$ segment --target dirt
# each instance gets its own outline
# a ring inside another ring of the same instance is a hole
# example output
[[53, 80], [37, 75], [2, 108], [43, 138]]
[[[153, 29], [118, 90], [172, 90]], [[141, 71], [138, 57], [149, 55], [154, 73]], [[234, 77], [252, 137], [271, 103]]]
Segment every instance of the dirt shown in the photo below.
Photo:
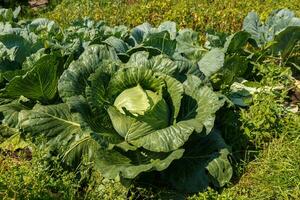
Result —
[[28, 2], [29, 4], [32, 8], [41, 7], [45, 6], [49, 3], [48, 0], [31, 0]]

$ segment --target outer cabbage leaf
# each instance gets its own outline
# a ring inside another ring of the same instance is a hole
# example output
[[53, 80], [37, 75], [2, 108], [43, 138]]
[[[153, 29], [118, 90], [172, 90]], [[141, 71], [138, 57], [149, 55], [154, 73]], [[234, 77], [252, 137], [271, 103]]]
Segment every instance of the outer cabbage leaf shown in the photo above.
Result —
[[143, 122], [137, 122], [132, 125], [129, 130], [126, 136], [127, 141], [135, 146], [144, 148], [154, 152], [169, 152], [177, 149], [183, 145], [187, 141], [189, 137], [193, 132], [194, 129], [193, 124], [188, 121], [181, 121], [177, 123], [169, 126], [165, 128], [156, 130], [150, 124]]
[[131, 55], [129, 60], [125, 65], [125, 67], [134, 67], [138, 68], [142, 67], [150, 69], [156, 72], [160, 72], [169, 75], [175, 75], [179, 67], [177, 63], [169, 58], [168, 56], [164, 55], [153, 56], [151, 59], [148, 52], [144, 51], [140, 51]]
[[129, 48], [127, 44], [122, 40], [113, 36], [112, 36], [108, 38], [103, 42], [115, 48], [116, 52], [119, 53], [125, 53], [127, 52]]
[[199, 77], [203, 77], [203, 74], [199, 69], [198, 65], [191, 62], [187, 60], [174, 60], [169, 57], [165, 55], [160, 55], [151, 57], [149, 56], [149, 52], [144, 51], [140, 51], [131, 55], [130, 59], [129, 60], [124, 66], [129, 68], [130, 67], [134, 67], [138, 68], [142, 67], [150, 69], [156, 72], [158, 72], [169, 75], [176, 78], [178, 81], [183, 82], [186, 80], [187, 75], [191, 74], [195, 75]]
[[6, 88], [6, 92], [5, 92], [8, 96], [17, 98], [22, 95], [30, 99], [38, 100], [46, 102], [51, 100], [55, 97], [57, 89], [58, 73], [58, 62], [57, 57], [52, 55], [48, 55], [43, 57], [37, 61], [34, 65], [33, 69], [22, 76], [17, 76], [12, 79], [9, 83]]
[[15, 100], [13, 99], [5, 98], [1, 99], [0, 112], [2, 112], [3, 116], [2, 123], [3, 124], [7, 125], [13, 128], [17, 128], [18, 127], [19, 121], [18, 120], [20, 111], [30, 109], [31, 107], [29, 100], [22, 96], [20, 98]]
[[148, 23], [147, 22], [140, 25], [132, 29], [130, 39], [134, 41], [133, 45], [131, 46], [134, 46], [143, 42], [149, 35], [162, 32], [168, 32], [169, 36], [170, 34], [170, 39], [173, 40], [175, 39], [177, 33], [176, 30], [176, 25], [175, 23], [170, 21], [165, 21], [167, 22], [163, 22], [158, 28], [154, 28]]
[[95, 155], [99, 148], [99, 143], [92, 139], [89, 133], [86, 134], [79, 134], [69, 143], [67, 147], [64, 147], [65, 150], [63, 151], [62, 156], [62, 161], [67, 164], [71, 166], [78, 166], [78, 164], [83, 161], [82, 160], [83, 156], [87, 156], [88, 161], [92, 161], [95, 159]]
[[185, 120], [189, 121], [192, 125], [196, 133], [202, 133], [204, 127], [205, 129], [204, 133], [208, 134], [212, 129], [214, 125], [215, 115], [216, 111], [220, 109], [224, 104], [224, 100], [223, 96], [219, 94], [214, 92], [211, 88], [205, 85], [198, 77], [191, 75], [190, 74], [184, 84], [184, 91], [185, 95], [183, 97], [182, 101], [182, 105], [178, 116], [177, 121]]
[[210, 30], [207, 31], [206, 36], [206, 41], [204, 46], [209, 49], [214, 48], [220, 48], [224, 47], [225, 42], [228, 35], [226, 33], [220, 32], [215, 31], [210, 29]]
[[84, 122], [81, 115], [77, 113], [72, 113], [68, 105], [66, 104], [61, 104], [45, 106], [39, 105], [38, 104], [31, 110], [24, 110], [20, 112], [19, 117], [19, 125], [21, 129], [27, 133], [34, 135], [34, 136], [43, 135], [46, 139], [47, 137], [48, 145], [55, 150], [59, 150], [59, 152], [62, 157], [64, 162], [67, 164], [75, 166], [80, 163], [83, 155], [87, 155], [90, 162], [94, 157], [95, 152], [99, 149], [99, 144], [92, 139], [90, 133], [92, 132], [88, 129], [84, 131]]
[[86, 99], [81, 96], [75, 96], [70, 98], [69, 98], [67, 102], [66, 102], [70, 108], [71, 112], [81, 113], [80, 114], [80, 118], [81, 120], [79, 122], [82, 130], [89, 133], [97, 138], [97, 140], [102, 147], [103, 148], [110, 148], [110, 145], [114, 146], [113, 145], [121, 143], [124, 139], [114, 130], [112, 126], [108, 115], [105, 111], [101, 110], [97, 110], [93, 112], [90, 108], [88, 102], [87, 104]]
[[15, 56], [15, 60], [20, 66], [25, 59], [25, 58], [35, 51], [36, 50], [32, 48], [32, 43], [21, 36], [14, 34], [7, 34], [3, 35], [0, 35], [0, 42], [2, 42], [5, 46], [7, 49], [16, 48]]
[[183, 156], [180, 160], [173, 162], [167, 170], [163, 172], [164, 180], [171, 183], [171, 184], [176, 190], [187, 193], [199, 192], [205, 190], [209, 186], [221, 187], [228, 183], [231, 178], [232, 174], [232, 169], [228, 157], [230, 153], [227, 146], [224, 141], [220, 135], [217, 131], [214, 131], [205, 137], [196, 136], [192, 136], [191, 139], [184, 147], [186, 150]]
[[115, 149], [111, 150], [102, 150], [100, 149], [97, 153], [97, 157], [95, 160], [95, 165], [96, 169], [100, 170], [102, 175], [105, 177], [113, 179], [120, 176], [125, 178], [132, 179], [138, 176], [140, 173], [154, 170], [161, 171], [167, 168], [171, 163], [173, 161], [180, 158], [183, 154], [184, 150], [183, 149], [179, 149], [175, 151], [168, 153], [155, 153], [144, 150], [140, 150], [124, 152], [120, 152]]
[[206, 53], [201, 59], [198, 63], [200, 71], [202, 71], [206, 77], [209, 77], [216, 72], [223, 66], [225, 57], [223, 50], [219, 49], [212, 49], [212, 50]]
[[300, 19], [293, 16], [295, 14], [287, 9], [283, 9], [281, 10], [277, 10], [272, 12], [264, 25], [261, 23], [259, 17], [256, 13], [252, 12], [250, 12], [244, 20], [243, 25], [243, 30], [251, 34], [251, 38], [255, 41], [255, 44], [259, 47], [260, 47], [273, 40], [275, 36], [285, 29], [290, 26], [300, 26]]
[[227, 54], [236, 53], [241, 53], [242, 49], [247, 43], [251, 35], [250, 34], [250, 33], [244, 31], [240, 31], [236, 33], [231, 35], [226, 38], [226, 41], [224, 45], [224, 50]]
[[161, 54], [163, 53], [169, 56], [171, 56], [174, 54], [176, 46], [176, 41], [171, 39], [169, 33], [166, 31], [162, 31], [164, 32], [153, 33], [148, 35], [143, 41], [143, 42], [136, 46], [135, 46], [127, 51], [127, 54], [131, 55], [132, 54], [138, 51], [145, 50], [143, 51], [148, 51], [152, 56], [155, 55]]
[[[111, 52], [104, 46], [96, 45], [92, 45], [84, 52], [78, 60], [73, 62], [69, 68], [63, 74], [59, 82], [59, 89], [60, 95], [63, 99], [70, 107], [72, 111], [80, 113], [82, 117], [81, 125], [83, 130], [97, 135], [98, 140], [103, 147], [107, 147], [112, 144], [116, 144], [121, 142], [120, 137], [116, 131], [112, 129], [109, 117], [107, 113], [102, 106], [107, 103], [106, 100], [107, 96], [103, 86], [107, 86], [108, 82], [106, 81], [110, 80], [110, 74], [113, 74], [118, 68], [115, 63], [116, 54], [112, 50]], [[78, 91], [76, 86], [78, 86], [83, 90]], [[79, 78], [81, 82], [79, 83], [75, 78]], [[114, 58], [111, 60], [101, 60], [105, 59]], [[73, 88], [77, 91], [72, 91]], [[71, 157], [68, 158], [70, 161]], [[81, 68], [77, 67], [81, 66]]]
[[198, 61], [203, 55], [206, 50], [199, 44], [198, 37], [198, 33], [190, 29], [184, 29], [179, 31], [177, 36], [176, 39], [177, 44], [176, 45], [176, 52], [174, 56], [176, 58], [182, 59], [186, 59], [186, 58], [193, 61], [194, 62]]
[[283, 59], [287, 58], [294, 49], [298, 42], [299, 44], [300, 40], [300, 25], [298, 26], [291, 26], [282, 31], [277, 35], [276, 35], [274, 39], [275, 43], [271, 48], [273, 54], [277, 55], [279, 54]]
[[116, 73], [119, 68], [119, 67], [116, 63], [109, 60], [105, 60], [99, 64], [97, 69], [96, 69], [95, 73], [93, 73], [89, 76], [88, 81], [90, 81], [90, 85], [87, 86], [85, 90], [85, 96], [87, 100], [93, 111], [98, 110], [97, 112], [101, 112], [103, 110], [103, 106], [109, 104], [110, 99], [108, 97], [108, 91], [106, 91], [106, 87], [108, 87], [111, 76]]
[[63, 139], [67, 139], [76, 134], [81, 132], [80, 118], [76, 114], [72, 114], [69, 109], [68, 105], [64, 104], [53, 105], [47, 106], [43, 106], [38, 104], [31, 110], [24, 110], [20, 112], [19, 118], [20, 126], [24, 131], [29, 132], [34, 135], [42, 134], [46, 137], [56, 139], [54, 140], [63, 142]]
[[210, 79], [212, 81], [214, 88], [220, 88], [222, 84], [227, 86], [232, 84], [236, 79], [237, 77], [241, 77], [244, 75], [248, 68], [249, 60], [244, 57], [245, 56], [235, 55], [229, 55], [231, 56], [227, 56], [224, 63], [224, 67], [223, 67], [216, 73], [211, 76]]
[[36, 34], [40, 34], [44, 32], [45, 33], [49, 35], [58, 35], [59, 32], [59, 28], [57, 24], [53, 21], [43, 18], [36, 18], [38, 19], [34, 19], [28, 26], [28, 30], [29, 28], [30, 32], [35, 32]]
[[87, 130], [87, 131], [82, 130], [82, 125], [83, 121], [82, 117], [77, 113], [71, 113], [68, 104], [59, 104], [55, 105], [45, 106], [37, 105], [31, 110], [24, 110], [20, 112], [19, 117], [20, 129], [34, 136], [43, 135], [43, 137], [47, 139], [47, 143], [52, 149], [57, 151], [63, 157], [63, 161], [69, 164], [79, 164], [83, 155], [87, 155], [90, 160], [92, 160], [95, 152], [99, 148], [99, 144], [94, 141], [90, 136], [91, 131]]

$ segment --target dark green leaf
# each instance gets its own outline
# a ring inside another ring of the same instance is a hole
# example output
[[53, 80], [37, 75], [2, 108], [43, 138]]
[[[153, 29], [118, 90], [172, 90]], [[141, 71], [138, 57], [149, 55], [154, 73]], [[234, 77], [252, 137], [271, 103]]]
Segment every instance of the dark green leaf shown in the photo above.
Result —
[[221, 187], [228, 183], [231, 178], [232, 174], [232, 169], [228, 157], [230, 154], [227, 146], [222, 138], [218, 132], [214, 131], [207, 136], [203, 137], [198, 136], [191, 138], [193, 139], [184, 146], [186, 150], [183, 156], [180, 160], [173, 162], [170, 166], [163, 174], [166, 181], [171, 183], [174, 188], [179, 191], [186, 193], [192, 193], [201, 191], [206, 190], [208, 186], [212, 185], [216, 187]]

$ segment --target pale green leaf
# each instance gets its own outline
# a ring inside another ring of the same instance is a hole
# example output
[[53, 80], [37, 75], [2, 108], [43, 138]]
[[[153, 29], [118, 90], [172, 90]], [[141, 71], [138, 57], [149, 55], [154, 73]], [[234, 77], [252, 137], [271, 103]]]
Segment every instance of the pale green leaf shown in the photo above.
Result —
[[198, 63], [200, 71], [203, 72], [206, 77], [209, 77], [216, 72], [221, 69], [224, 63], [225, 55], [223, 51], [224, 50], [219, 49], [215, 48], [217, 49], [213, 49], [204, 55]]

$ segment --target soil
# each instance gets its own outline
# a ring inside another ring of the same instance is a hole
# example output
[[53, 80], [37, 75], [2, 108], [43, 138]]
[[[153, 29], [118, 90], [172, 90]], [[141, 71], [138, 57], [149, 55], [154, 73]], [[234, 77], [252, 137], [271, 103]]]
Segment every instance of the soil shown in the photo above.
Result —
[[32, 8], [41, 7], [45, 6], [49, 3], [48, 0], [31, 0], [28, 2], [29, 4]]

